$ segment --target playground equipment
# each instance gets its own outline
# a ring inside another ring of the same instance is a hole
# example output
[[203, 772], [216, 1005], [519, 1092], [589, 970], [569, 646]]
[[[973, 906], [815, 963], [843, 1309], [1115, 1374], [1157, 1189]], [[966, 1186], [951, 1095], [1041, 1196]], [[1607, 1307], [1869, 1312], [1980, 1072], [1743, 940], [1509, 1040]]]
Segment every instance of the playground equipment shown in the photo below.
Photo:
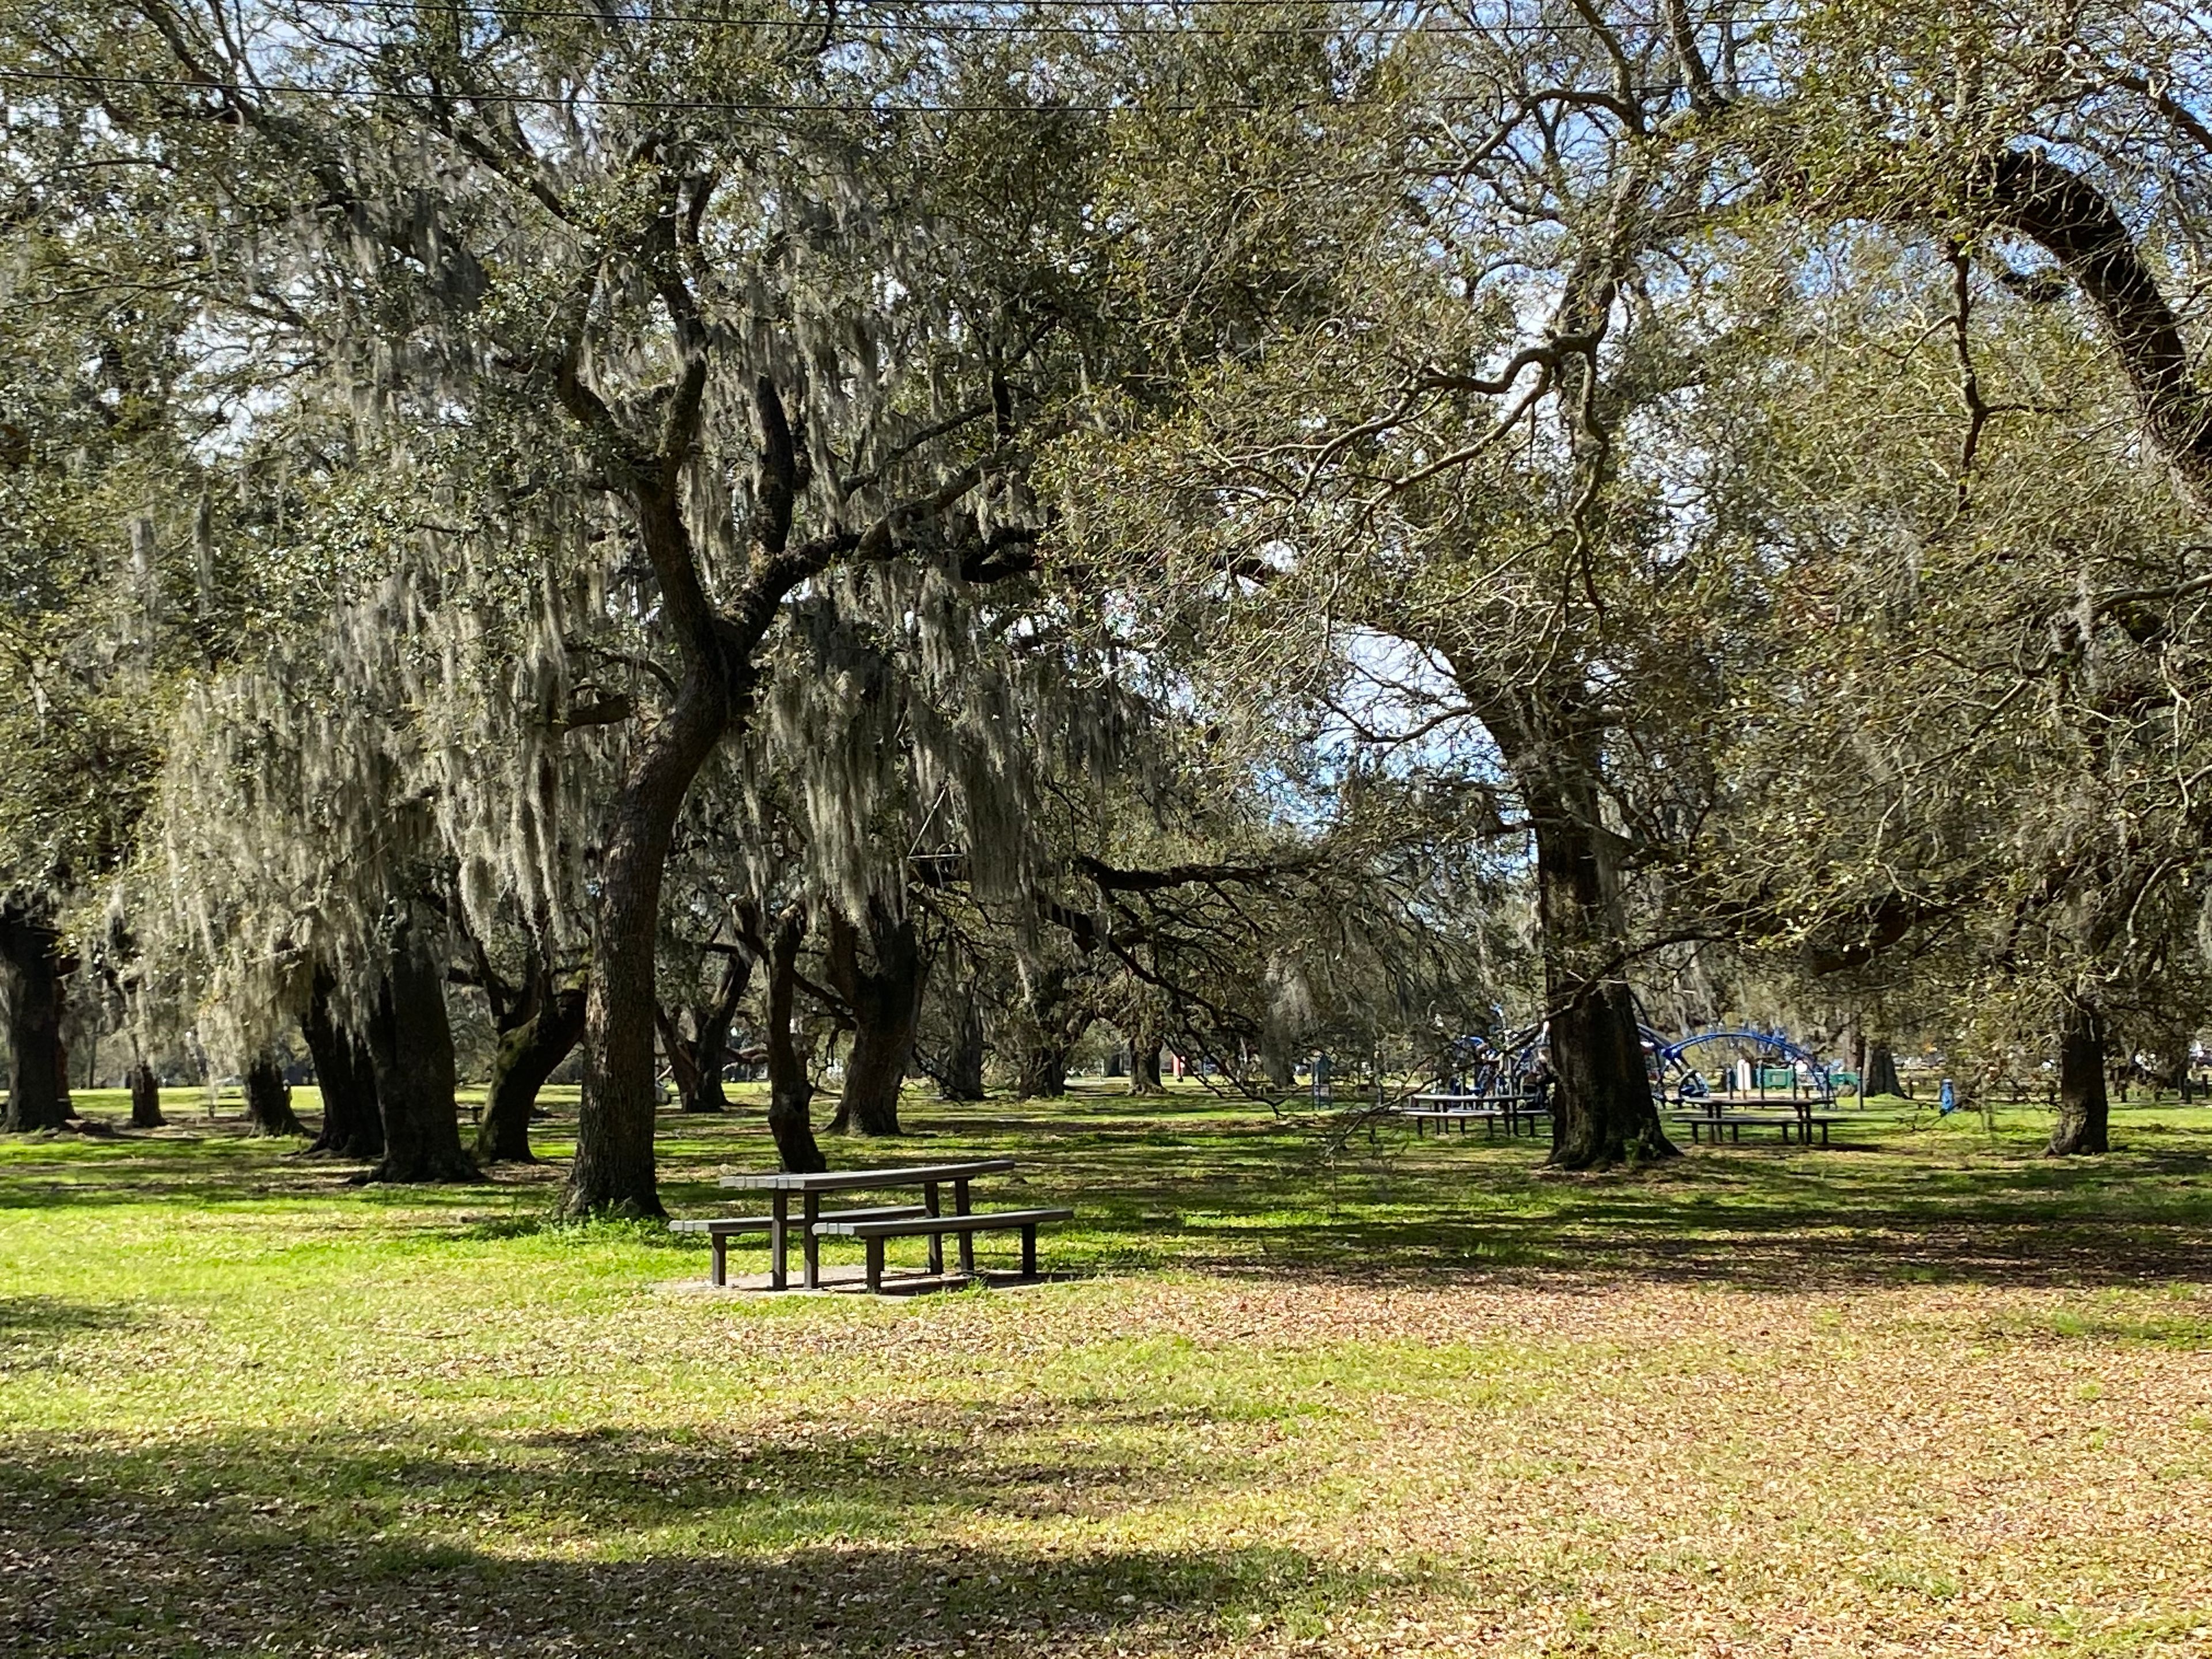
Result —
[[[1733, 1043], [1749, 1050], [1747, 1076], [1740, 1075], [1732, 1091], [1765, 1097], [1771, 1088], [1786, 1091], [1790, 1100], [1799, 1099], [1802, 1091], [1817, 1103], [1832, 1103], [1835, 1097], [1834, 1075], [1831, 1065], [1780, 1031], [1743, 1027], [1717, 1028], [1670, 1040], [1647, 1027], [1643, 1031], [1656, 1091], [1663, 1097], [1670, 1092], [1677, 1102], [1705, 1098], [1714, 1092], [1711, 1081], [1690, 1060], [1691, 1051], [1711, 1044]], [[1779, 1068], [1768, 1066], [1769, 1060], [1781, 1061]]]
[[[1820, 1110], [1836, 1103], [1836, 1073], [1832, 1065], [1778, 1029], [1730, 1025], [1699, 1030], [1673, 1038], [1639, 1021], [1638, 1030], [1652, 1092], [1658, 1103], [1698, 1109], [1683, 1116], [1695, 1139], [1705, 1126], [1736, 1139], [1745, 1125], [1779, 1126], [1786, 1141], [1797, 1133], [1808, 1146], [1816, 1132], [1825, 1145], [1832, 1121]], [[1550, 1123], [1552, 1071], [1546, 1060], [1548, 1031], [1542, 1024], [1498, 1037], [1462, 1036], [1450, 1046], [1447, 1068], [1430, 1087], [1401, 1097], [1395, 1109], [1419, 1132], [1432, 1121], [1439, 1133], [1455, 1123], [1463, 1133], [1478, 1120], [1490, 1133], [1503, 1121], [1509, 1135]], [[1692, 1062], [1699, 1050], [1733, 1050], [1733, 1061], [1717, 1080]], [[1774, 1097], [1789, 1110], [1780, 1117], [1743, 1108]]]

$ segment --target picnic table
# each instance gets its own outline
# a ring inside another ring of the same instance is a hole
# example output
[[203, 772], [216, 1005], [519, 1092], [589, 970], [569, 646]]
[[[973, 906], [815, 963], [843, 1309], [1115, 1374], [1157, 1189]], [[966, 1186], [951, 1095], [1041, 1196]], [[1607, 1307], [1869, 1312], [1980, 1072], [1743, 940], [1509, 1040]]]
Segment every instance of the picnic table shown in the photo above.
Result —
[[1411, 1103], [1400, 1109], [1399, 1115], [1413, 1123], [1419, 1137], [1425, 1123], [1436, 1123], [1440, 1135], [1448, 1123], [1459, 1122], [1464, 1133], [1467, 1123], [1479, 1121], [1484, 1122], [1486, 1134], [1494, 1137], [1496, 1124], [1504, 1122], [1510, 1137], [1519, 1133], [1519, 1126], [1524, 1120], [1533, 1138], [1540, 1118], [1548, 1119], [1551, 1110], [1537, 1096], [1523, 1093], [1419, 1093], [1411, 1097]]
[[[900, 1167], [801, 1173], [779, 1171], [720, 1176], [722, 1188], [768, 1193], [770, 1203], [770, 1287], [779, 1291], [787, 1289], [787, 1243], [790, 1230], [789, 1200], [796, 1194], [801, 1203], [800, 1231], [803, 1251], [803, 1287], [820, 1289], [819, 1224], [822, 1220], [821, 1200], [824, 1194], [920, 1189], [925, 1216], [939, 1216], [941, 1188], [951, 1187], [955, 1215], [970, 1213], [969, 1182], [975, 1177], [1012, 1170], [1016, 1161], [1001, 1158]], [[928, 1235], [928, 1263], [932, 1273], [943, 1273], [942, 1237]], [[959, 1233], [963, 1269], [969, 1266], [969, 1235]]]
[[1705, 1097], [1692, 1109], [1689, 1101], [1682, 1101], [1674, 1120], [1689, 1127], [1694, 1145], [1702, 1139], [1704, 1131], [1711, 1128], [1713, 1144], [1718, 1145], [1724, 1129], [1732, 1142], [1740, 1142], [1741, 1127], [1771, 1127], [1778, 1128], [1784, 1145], [1791, 1142], [1794, 1130], [1803, 1146], [1810, 1147], [1816, 1129], [1822, 1146], [1829, 1145], [1830, 1127], [1842, 1118], [1813, 1110], [1814, 1105], [1832, 1103], [1812, 1097], [1792, 1103], [1792, 1109], [1786, 1112], [1759, 1112], [1727, 1109], [1731, 1103], [1715, 1097]]

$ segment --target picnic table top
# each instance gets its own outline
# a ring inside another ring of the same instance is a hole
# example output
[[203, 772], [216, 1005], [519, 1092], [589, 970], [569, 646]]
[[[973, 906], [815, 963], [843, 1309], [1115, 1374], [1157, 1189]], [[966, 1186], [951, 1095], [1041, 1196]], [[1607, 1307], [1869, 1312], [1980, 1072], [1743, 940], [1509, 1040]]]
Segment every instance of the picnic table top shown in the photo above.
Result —
[[1419, 1093], [1409, 1097], [1415, 1101], [1450, 1104], [1467, 1103], [1516, 1103], [1533, 1102], [1540, 1098], [1536, 1094], [1523, 1092], [1453, 1094], [1448, 1093]]
[[1498, 1119], [1552, 1115], [1549, 1107], [1523, 1103], [1516, 1108], [1504, 1107], [1490, 1108], [1458, 1107], [1449, 1108], [1399, 1108], [1398, 1115], [1405, 1117], [1431, 1119]]
[[720, 1176], [718, 1184], [726, 1188], [805, 1193], [863, 1190], [878, 1188], [912, 1186], [960, 1181], [978, 1176], [1008, 1171], [1016, 1167], [1014, 1159], [1001, 1158], [908, 1166], [798, 1173], [782, 1171]]
[[1780, 1112], [1758, 1113], [1719, 1113], [1702, 1111], [1686, 1111], [1668, 1114], [1681, 1121], [1757, 1124], [1793, 1124], [1806, 1121], [1838, 1122], [1850, 1121], [1844, 1116], [1832, 1115]]

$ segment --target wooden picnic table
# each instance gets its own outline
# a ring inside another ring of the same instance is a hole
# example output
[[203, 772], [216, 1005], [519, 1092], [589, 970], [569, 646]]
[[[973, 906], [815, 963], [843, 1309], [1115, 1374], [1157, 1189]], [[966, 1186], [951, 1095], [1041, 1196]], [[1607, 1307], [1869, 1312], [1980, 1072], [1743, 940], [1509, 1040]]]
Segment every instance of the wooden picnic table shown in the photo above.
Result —
[[[819, 1239], [817, 1231], [823, 1194], [892, 1188], [920, 1188], [927, 1215], [940, 1215], [940, 1188], [952, 1188], [955, 1215], [970, 1212], [969, 1182], [976, 1176], [1012, 1171], [1016, 1161], [1001, 1158], [900, 1167], [797, 1173], [781, 1171], [720, 1176], [721, 1188], [766, 1192], [770, 1199], [770, 1284], [774, 1290], [787, 1289], [787, 1242], [790, 1231], [789, 1200], [794, 1194], [800, 1199], [804, 1288], [820, 1288]], [[942, 1238], [933, 1235], [928, 1239], [930, 1271], [943, 1273]]]
[[1701, 1139], [1705, 1128], [1711, 1129], [1713, 1145], [1718, 1146], [1724, 1128], [1732, 1142], [1740, 1142], [1741, 1127], [1773, 1127], [1779, 1129], [1784, 1144], [1790, 1143], [1794, 1129], [1803, 1145], [1809, 1147], [1816, 1129], [1823, 1146], [1829, 1144], [1830, 1125], [1844, 1120], [1836, 1115], [1814, 1111], [1815, 1106], [1833, 1103], [1811, 1096], [1783, 1103], [1786, 1109], [1779, 1111], [1748, 1111], [1739, 1109], [1741, 1103], [1709, 1096], [1680, 1101], [1674, 1120], [1689, 1127], [1694, 1144]]
[[1496, 1122], [1504, 1121], [1510, 1137], [1519, 1132], [1519, 1124], [1525, 1120], [1534, 1135], [1537, 1119], [1549, 1117], [1551, 1109], [1537, 1096], [1526, 1093], [1419, 1093], [1410, 1097], [1413, 1104], [1400, 1109], [1400, 1115], [1413, 1123], [1419, 1136], [1425, 1122], [1436, 1122], [1440, 1134], [1445, 1124], [1456, 1121], [1464, 1128], [1468, 1121], [1484, 1121], [1486, 1133], [1493, 1134]]

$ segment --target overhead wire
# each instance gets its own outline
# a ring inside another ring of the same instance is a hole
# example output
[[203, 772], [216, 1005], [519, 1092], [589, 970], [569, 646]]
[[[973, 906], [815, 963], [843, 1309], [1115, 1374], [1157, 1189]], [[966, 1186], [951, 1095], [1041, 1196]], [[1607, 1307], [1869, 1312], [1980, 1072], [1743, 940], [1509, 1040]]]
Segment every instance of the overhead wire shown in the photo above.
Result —
[[[629, 97], [579, 90], [547, 93], [344, 85], [0, 67], [0, 82], [71, 85], [86, 88], [198, 91], [414, 101], [437, 96], [462, 103], [532, 107], [644, 109], [684, 113], [1012, 115], [1297, 112], [1357, 106], [1362, 100], [1130, 100], [1111, 102], [959, 102], [792, 100]], [[1022, 9], [1160, 13], [1161, 27], [1085, 23], [1001, 22], [942, 15], [929, 24], [897, 17], [882, 23], [884, 33], [908, 40], [954, 39], [974, 33], [1113, 39], [1344, 34], [1366, 39], [1442, 34], [1516, 39], [1609, 33], [1593, 22], [1566, 18], [1547, 23], [1417, 21], [1398, 23], [1345, 20], [1305, 27], [1212, 27], [1188, 21], [1187, 12], [1223, 9], [1279, 12], [1286, 0], [915, 0], [948, 12]], [[738, 15], [706, 11], [621, 10], [579, 5], [501, 4], [499, 0], [309, 0], [309, 5], [388, 13], [459, 13], [491, 20], [525, 18], [659, 26], [671, 24], [817, 31], [826, 27], [866, 27], [855, 17]], [[1761, 11], [1713, 21], [1733, 24], [1783, 24], [1801, 20], [1802, 13]], [[1632, 88], [1640, 97], [1673, 97], [1687, 89], [1680, 82], [1653, 82]], [[1497, 101], [1491, 94], [1434, 94], [1428, 101], [1474, 106]], [[1784, 84], [1784, 77], [1735, 76], [1730, 84], [1747, 88]], [[852, 0], [857, 13], [896, 0]], [[1377, 10], [1404, 9], [1384, 0]]]
[[[1291, 0], [912, 0], [951, 14], [926, 24], [907, 17], [887, 21], [883, 27], [908, 33], [1097, 35], [1107, 38], [1164, 33], [1206, 38], [1301, 37], [1331, 32], [1358, 35], [1462, 34], [1503, 39], [1535, 39], [1607, 33], [1589, 21], [1565, 19], [1547, 23], [1468, 21], [1431, 15], [1407, 22], [1344, 16], [1306, 25], [1210, 26], [1192, 21], [1189, 14], [1224, 10], [1282, 11]], [[837, 17], [836, 7], [814, 17], [792, 13], [775, 16], [646, 7], [635, 10], [527, 3], [503, 4], [498, 0], [309, 0], [314, 5], [404, 15], [457, 14], [491, 20], [575, 21], [648, 27], [676, 22], [813, 32], [832, 23], [859, 27], [859, 16]], [[1062, 12], [1157, 13], [1160, 25], [1099, 21], [1065, 23], [957, 15], [970, 9], [989, 13], [1030, 9]], [[1786, 24], [1803, 20], [1801, 11], [1748, 13], [1712, 21], [1707, 27]], [[890, 0], [853, 0], [856, 13]], [[1385, 3], [1378, 10], [1401, 13], [1407, 8]]]
[[[441, 90], [213, 79], [191, 76], [120, 76], [88, 71], [0, 69], [0, 82], [55, 83], [102, 88], [222, 92], [417, 102], [437, 96], [457, 104], [652, 110], [672, 112], [726, 112], [736, 114], [1012, 114], [1032, 115], [1298, 112], [1369, 107], [1383, 100], [1361, 99], [1130, 100], [1111, 103], [1082, 102], [924, 103], [908, 100], [841, 101], [752, 100], [626, 97], [589, 93], [528, 93], [453, 88]], [[1488, 105], [1498, 100], [1492, 94], [1431, 94], [1425, 101], [1457, 105]], [[1688, 89], [1682, 82], [1651, 82], [1631, 88], [1640, 96], [1674, 96]], [[1732, 86], [1787, 85], [1786, 76], [1732, 77]]]

